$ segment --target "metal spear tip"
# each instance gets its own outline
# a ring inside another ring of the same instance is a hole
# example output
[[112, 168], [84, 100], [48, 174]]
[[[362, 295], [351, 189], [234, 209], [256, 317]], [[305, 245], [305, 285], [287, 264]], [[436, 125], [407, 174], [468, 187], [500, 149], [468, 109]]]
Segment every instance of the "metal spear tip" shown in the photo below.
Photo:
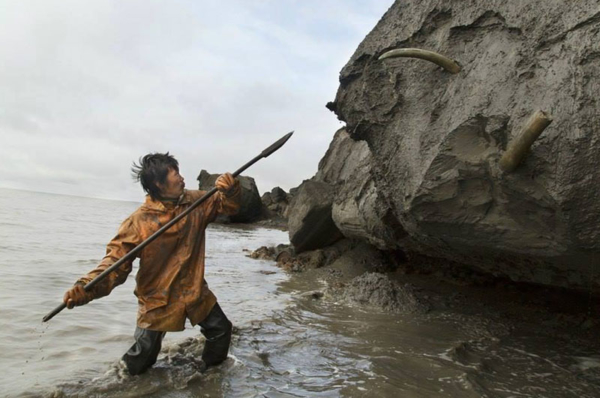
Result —
[[261, 154], [262, 157], [265, 158], [269, 156], [283, 146], [292, 135], [293, 135], [294, 131], [291, 131], [291, 132], [285, 135], [277, 141], [263, 151]]

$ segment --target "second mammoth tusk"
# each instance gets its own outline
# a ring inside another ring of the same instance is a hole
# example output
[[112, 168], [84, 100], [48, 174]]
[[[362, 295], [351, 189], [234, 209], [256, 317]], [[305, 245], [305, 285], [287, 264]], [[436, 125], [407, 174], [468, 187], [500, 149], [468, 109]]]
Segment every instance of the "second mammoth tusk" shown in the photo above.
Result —
[[545, 112], [538, 110], [532, 115], [523, 129], [519, 134], [509, 145], [506, 151], [501, 158], [499, 162], [500, 168], [505, 172], [513, 172], [523, 160], [531, 147], [535, 141], [553, 120], [552, 116]]
[[455, 61], [438, 53], [431, 51], [414, 48], [402, 48], [388, 51], [381, 55], [378, 59], [379, 60], [398, 57], [409, 58], [417, 58], [426, 60], [434, 63], [442, 67], [451, 73], [456, 74], [460, 72], [461, 68], [459, 64]]

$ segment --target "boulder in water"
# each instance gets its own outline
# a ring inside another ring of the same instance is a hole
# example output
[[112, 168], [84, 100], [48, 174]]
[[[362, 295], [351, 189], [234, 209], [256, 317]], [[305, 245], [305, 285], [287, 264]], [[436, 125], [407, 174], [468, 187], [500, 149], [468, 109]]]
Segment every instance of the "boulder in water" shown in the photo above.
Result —
[[331, 213], [333, 198], [335, 192], [335, 188], [329, 184], [322, 182], [306, 180], [298, 188], [297, 194], [292, 201], [289, 213], [288, 225], [290, 240], [297, 253], [310, 250], [326, 247], [343, 238], [343, 236], [336, 226], [332, 219]]
[[269, 192], [265, 192], [261, 198], [262, 203], [264, 207], [264, 213], [267, 218], [278, 218], [283, 219], [287, 218], [288, 211], [291, 195], [287, 193], [280, 187], [275, 187]]
[[[220, 215], [217, 220], [218, 222], [246, 223], [255, 221], [261, 217], [262, 213], [262, 202], [255, 182], [252, 177], [242, 176], [237, 177], [240, 183], [242, 196], [242, 201], [240, 209], [236, 215], [230, 216]], [[208, 191], [213, 188], [216, 180], [220, 174], [209, 174], [206, 170], [202, 170], [197, 178], [199, 182], [199, 189]]]

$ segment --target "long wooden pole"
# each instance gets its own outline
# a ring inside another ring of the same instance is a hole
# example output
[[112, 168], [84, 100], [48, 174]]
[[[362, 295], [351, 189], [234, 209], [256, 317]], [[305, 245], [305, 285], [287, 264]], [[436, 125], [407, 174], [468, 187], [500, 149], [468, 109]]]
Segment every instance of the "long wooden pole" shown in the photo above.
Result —
[[[94, 279], [84, 286], [85, 292], [89, 291], [109, 274], [127, 261], [134, 259], [137, 254], [167, 230], [186, 216], [211, 196], [217, 192], [217, 188], [213, 188], [200, 198], [194, 202], [191, 206], [165, 225], [105, 270]], [[293, 133], [292, 131], [281, 138], [233, 173], [231, 174], [236, 177], [259, 160], [267, 157], [283, 146]], [[66, 304], [63, 302], [43, 318], [43, 322], [47, 322], [66, 307]]]

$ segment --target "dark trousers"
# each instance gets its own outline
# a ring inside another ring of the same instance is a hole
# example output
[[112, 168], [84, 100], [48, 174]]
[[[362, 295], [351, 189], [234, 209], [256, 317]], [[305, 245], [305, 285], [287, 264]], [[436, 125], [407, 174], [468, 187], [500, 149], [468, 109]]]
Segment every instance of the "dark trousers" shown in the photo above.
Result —
[[[217, 302], [205, 320], [199, 323], [203, 335], [205, 336], [206, 340], [202, 355], [202, 359], [207, 366], [212, 366], [223, 362], [227, 357], [231, 338], [232, 326]], [[134, 335], [135, 339], [135, 343], [122, 358], [126, 364], [130, 374], [135, 375], [143, 373], [155, 363], [161, 348], [162, 341], [166, 332], [155, 331], [144, 329], [137, 327]]]

